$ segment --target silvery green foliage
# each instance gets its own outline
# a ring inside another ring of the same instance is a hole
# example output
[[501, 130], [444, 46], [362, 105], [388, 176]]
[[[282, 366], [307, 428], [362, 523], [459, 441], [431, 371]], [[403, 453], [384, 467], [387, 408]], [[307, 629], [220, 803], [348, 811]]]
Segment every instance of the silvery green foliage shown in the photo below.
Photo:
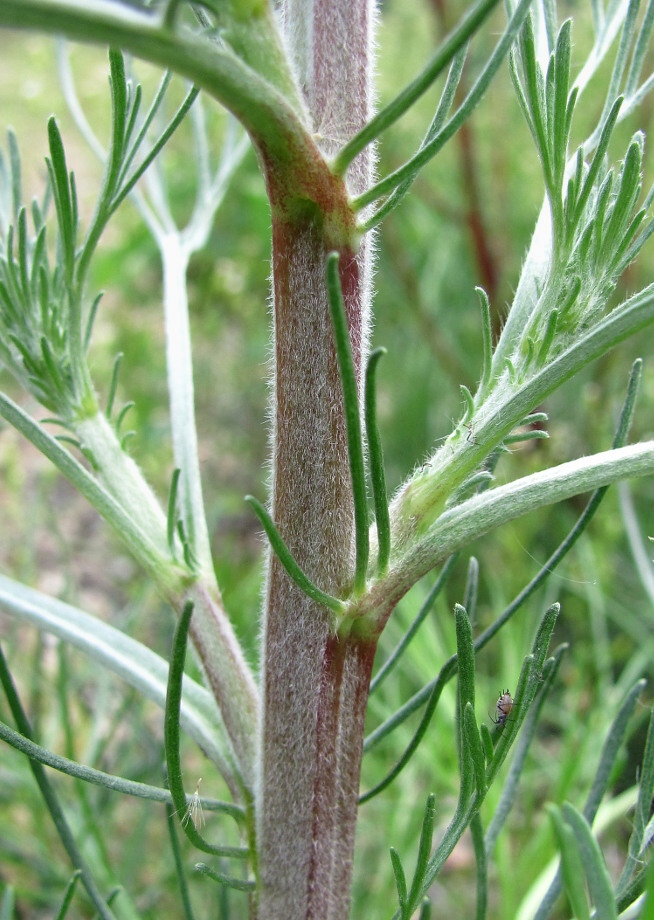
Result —
[[[636, 363], [614, 449], [493, 487], [494, 469], [511, 443], [546, 435], [541, 401], [595, 358], [654, 320], [654, 284], [614, 307], [612, 299], [619, 277], [651, 236], [650, 194], [642, 201], [643, 135], [638, 131], [616, 161], [610, 147], [615, 126], [651, 86], [640, 79], [654, 3], [637, 29], [638, 3], [593, 4], [595, 45], [576, 80], [571, 73], [571, 23], [557, 26], [555, 5], [547, 0], [530, 12], [530, 0], [509, 3], [507, 23], [462, 100], [457, 93], [470, 43], [498, 0], [473, 3], [415, 80], [373, 116], [374, 4], [369, 0], [273, 4], [261, 0], [122, 4], [111, 0], [0, 0], [0, 25], [42, 29], [114, 46], [176, 70], [230, 109], [254, 143], [271, 203], [274, 348], [271, 498], [268, 505], [251, 498], [271, 544], [264, 604], [260, 685], [256, 682], [221, 600], [204, 513], [193, 409], [192, 359], [185, 283], [190, 254], [205, 241], [226, 182], [241, 157], [233, 148], [212, 172], [201, 108], [192, 109], [199, 196], [188, 228], [177, 229], [156, 171], [147, 178], [149, 198], [136, 187], [194, 103], [196, 87], [163, 129], [155, 120], [170, 78], [165, 76], [148, 112], [118, 50], [111, 51], [111, 133], [97, 205], [87, 228], [79, 224], [76, 187], [55, 119], [49, 121], [48, 187], [44, 204], [24, 205], [16, 141], [10, 134], [8, 159], [0, 162], [0, 360], [67, 432], [57, 438], [0, 392], [0, 412], [66, 475], [110, 523], [180, 617], [169, 673], [165, 707], [166, 747], [172, 801], [195, 845], [213, 855], [249, 861], [242, 875], [201, 868], [224, 885], [254, 893], [251, 908], [266, 920], [347, 916], [365, 714], [377, 638], [401, 597], [426, 573], [483, 533], [548, 503], [654, 470], [654, 444], [625, 445], [641, 366]], [[480, 290], [483, 361], [475, 394], [462, 386], [464, 413], [449, 437], [387, 502], [373, 385], [379, 350], [368, 356], [373, 272], [372, 230], [404, 197], [414, 180], [473, 111], [510, 50], [512, 80], [542, 168], [546, 198], [503, 331], [493, 344], [488, 299]], [[401, 918], [429, 911], [423, 898], [463, 833], [469, 826], [478, 863], [479, 902], [487, 887], [486, 864], [509, 809], [542, 701], [555, 680], [563, 649], [546, 658], [558, 604], [547, 609], [523, 665], [509, 718], [494, 737], [475, 715], [475, 656], [525, 600], [522, 596], [476, 639], [472, 627], [478, 575], [471, 564], [465, 603], [455, 608], [457, 650], [434, 681], [379, 729], [367, 749], [424, 704], [420, 726], [395, 768], [361, 799], [380, 793], [401, 771], [423, 739], [445, 683], [457, 675], [455, 738], [460, 780], [456, 810], [440, 840], [432, 845], [434, 800], [427, 803], [415, 873], [410, 885], [398, 853], [392, 856]], [[118, 359], [103, 411], [85, 358], [100, 297], [88, 290], [89, 265], [110, 218], [129, 194], [135, 199], [162, 253], [173, 450], [176, 458], [166, 513], [125, 449], [124, 409], [114, 414]], [[163, 662], [156, 660], [156, 680], [144, 681], [143, 670], [155, 660], [136, 644], [94, 634], [88, 619], [70, 608], [29, 597], [5, 579], [3, 601], [17, 614], [77, 644], [161, 704]], [[222, 773], [235, 800], [243, 847], [208, 844], [187, 819], [179, 746], [180, 718]], [[375, 148], [386, 132], [442, 76], [442, 95], [417, 151], [389, 175], [374, 179]], [[554, 816], [563, 846], [600, 892], [608, 889], [590, 829], [600, 790], [622, 741], [615, 732], [600, 766], [591, 808]], [[575, 151], [570, 148], [575, 112], [586, 85], [619, 34], [616, 61], [598, 123]], [[513, 771], [496, 817], [484, 836], [479, 809], [515, 741], [519, 740]], [[195, 646], [209, 692], [183, 681], [187, 636]], [[641, 815], [623, 888], [629, 887], [648, 832]]]

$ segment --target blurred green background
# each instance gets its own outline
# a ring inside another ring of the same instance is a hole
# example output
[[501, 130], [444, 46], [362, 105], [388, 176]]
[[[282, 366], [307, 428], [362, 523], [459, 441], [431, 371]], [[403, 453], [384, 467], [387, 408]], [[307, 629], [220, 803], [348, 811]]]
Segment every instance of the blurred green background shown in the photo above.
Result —
[[[461, 413], [460, 383], [474, 390], [480, 373], [481, 333], [476, 284], [489, 293], [496, 332], [506, 314], [543, 195], [539, 165], [504, 67], [475, 116], [422, 175], [404, 203], [384, 224], [379, 234], [373, 343], [389, 349], [378, 374], [380, 422], [391, 490], [449, 433]], [[586, 534], [548, 584], [479, 657], [478, 719], [489, 721], [500, 687], [513, 689], [539, 617], [553, 599], [563, 605], [555, 641], [571, 644], [530, 759], [520, 799], [496, 850], [489, 917], [516, 917], [519, 905], [554, 852], [543, 802], [569, 799], [579, 806], [592, 775], [604, 733], [627, 685], [654, 670], [654, 610], [634, 565], [615, 488]], [[218, 214], [209, 245], [191, 265], [190, 284], [198, 426], [206, 502], [218, 573], [226, 602], [251, 660], [256, 662], [264, 549], [256, 519], [242, 500], [246, 493], [265, 495], [268, 457], [269, 211], [253, 152], [248, 153]], [[167, 656], [173, 627], [172, 616], [99, 518], [34, 450], [4, 425], [0, 428], [0, 570], [107, 619]], [[42, 744], [99, 768], [160, 784], [162, 714], [83, 658], [0, 614], [0, 634]], [[167, 408], [159, 255], [129, 201], [110, 225], [94, 267], [94, 285], [105, 290], [90, 357], [97, 388], [106, 394], [115, 354], [124, 352], [118, 399], [133, 400], [131, 451], [165, 502], [172, 468]], [[437, 794], [437, 826], [446, 824], [457, 795], [453, 684], [444, 694], [427, 741], [396, 784], [361, 810], [352, 917], [390, 918], [394, 894], [388, 847], [393, 844], [411, 867], [427, 792]], [[500, 463], [499, 483], [610, 445], [633, 358], [645, 357], [645, 374], [632, 440], [654, 437], [653, 332], [622, 345], [548, 400], [550, 441], [528, 442]], [[103, 879], [124, 884], [144, 917], [180, 916], [170, 856], [162, 842], [164, 814], [158, 806], [120, 800], [55, 779]], [[53, 42], [34, 36], [0, 32], [0, 99], [3, 123], [14, 127], [22, 154], [25, 196], [42, 195], [47, 116], [57, 114], [88, 220], [102, 171], [72, 123], [59, 88]], [[20, 918], [51, 917], [71, 873], [21, 756], [2, 746], [0, 760], [0, 882], [15, 885]], [[489, 625], [561, 542], [585, 503], [582, 497], [510, 524], [470, 548], [481, 568], [477, 632]], [[379, 102], [390, 99], [414, 74], [464, 5], [456, 0], [386, 0], [379, 25]], [[370, 703], [370, 725], [376, 725], [435, 675], [454, 648], [452, 607], [462, 601], [468, 559], [464, 557], [397, 674]], [[78, 94], [100, 137], [108, 136], [107, 58], [103, 49], [71, 48]], [[461, 917], [474, 916], [473, 850], [465, 837], [432, 892], [436, 917], [454, 908]], [[417, 144], [438, 99], [434, 91], [393, 129], [380, 147], [380, 174], [399, 166]], [[188, 173], [188, 137], [182, 129], [166, 156], [168, 183], [180, 219], [187, 214], [194, 180]], [[410, 738], [411, 721], [365, 759], [362, 786], [367, 789], [384, 775]], [[432, 574], [403, 601], [381, 642], [380, 658], [394, 646], [435, 579]], [[245, 906], [234, 893], [218, 908], [209, 881], [194, 881], [198, 917], [245, 916]], [[225, 795], [219, 779], [190, 745], [184, 755], [190, 791], [201, 774], [205, 795]], [[654, 534], [654, 482], [632, 484], [642, 535]], [[654, 251], [651, 243], [624, 279], [621, 296], [653, 281]], [[635, 724], [616, 791], [633, 784], [642, 747], [641, 724]], [[635, 121], [622, 127], [613, 153], [619, 158], [633, 129], [649, 129], [653, 100], [646, 99]], [[602, 109], [603, 83], [579, 105], [577, 137]], [[608, 864], [624, 846], [630, 825], [624, 819], [603, 837]], [[466, 81], [501, 27], [497, 19], [474, 44]], [[590, 36], [583, 11], [572, 32], [579, 61]], [[30, 410], [39, 412], [3, 373], [1, 385]], [[69, 917], [91, 917], [80, 895]], [[158, 74], [140, 65], [135, 69], [148, 87]], [[219, 138], [224, 118], [207, 102]], [[210, 819], [208, 836], [224, 833], [218, 819]], [[494, 790], [484, 808], [490, 816], [500, 790]], [[2, 700], [0, 718], [10, 721]]]

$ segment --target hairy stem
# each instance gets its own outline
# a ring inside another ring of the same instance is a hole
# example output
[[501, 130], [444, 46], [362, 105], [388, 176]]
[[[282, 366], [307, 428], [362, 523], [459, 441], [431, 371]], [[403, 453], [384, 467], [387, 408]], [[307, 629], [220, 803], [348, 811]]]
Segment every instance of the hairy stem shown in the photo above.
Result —
[[[257, 808], [259, 868], [258, 917], [267, 919], [347, 918], [364, 716], [375, 642], [342, 641], [334, 637], [330, 612], [305, 596], [289, 578], [276, 558], [272, 558], [268, 578], [264, 635], [261, 757]], [[370, 252], [365, 244], [356, 254], [352, 244], [353, 215], [346, 199], [368, 185], [369, 161], [359, 156], [348, 170], [345, 184], [331, 176], [325, 164], [322, 187], [333, 192], [327, 207], [290, 208], [273, 169], [266, 173], [273, 210], [273, 287], [275, 334], [273, 518], [293, 556], [311, 580], [330, 595], [347, 595], [354, 574], [353, 509], [343, 398], [325, 284], [327, 253], [336, 249], [356, 379], [360, 390], [367, 342], [367, 296]], [[322, 154], [331, 153], [335, 131], [356, 132], [368, 115], [368, 55], [373, 10], [368, 1], [302, 4], [289, 0], [283, 22]]]

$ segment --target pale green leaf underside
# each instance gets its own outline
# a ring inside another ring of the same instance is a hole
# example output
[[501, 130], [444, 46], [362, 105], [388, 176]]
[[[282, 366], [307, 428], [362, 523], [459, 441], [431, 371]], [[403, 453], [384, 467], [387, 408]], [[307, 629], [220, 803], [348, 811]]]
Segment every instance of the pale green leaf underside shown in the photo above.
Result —
[[[168, 664], [163, 658], [126, 634], [77, 608], [0, 575], [0, 607], [9, 614], [57, 637], [75, 647], [122, 678], [140, 693], [163, 709], [165, 704]], [[210, 693], [186, 675], [181, 710], [181, 724], [202, 750], [219, 768], [224, 776], [233, 776], [234, 772], [228, 744], [220, 718]]]

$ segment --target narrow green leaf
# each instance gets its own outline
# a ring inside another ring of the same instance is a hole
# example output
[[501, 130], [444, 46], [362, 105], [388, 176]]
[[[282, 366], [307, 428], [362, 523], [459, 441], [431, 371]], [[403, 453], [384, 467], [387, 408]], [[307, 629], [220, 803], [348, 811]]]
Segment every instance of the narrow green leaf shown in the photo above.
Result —
[[475, 855], [476, 873], [476, 888], [477, 896], [476, 903], [475, 920], [485, 920], [487, 911], [488, 893], [488, 868], [484, 840], [483, 828], [479, 812], [475, 812], [470, 823], [470, 831]]
[[358, 389], [339, 274], [339, 254], [333, 251], [327, 258], [326, 275], [327, 289], [338, 363], [343, 391], [350, 471], [351, 475], [354, 510], [356, 555], [355, 560], [354, 589], [356, 594], [362, 593], [365, 587], [369, 553], [369, 530], [363, 441], [359, 408]]
[[592, 833], [589, 823], [571, 804], [566, 802], [562, 807], [561, 811], [565, 820], [572, 829], [577, 843], [588, 883], [590, 898], [595, 908], [595, 915], [598, 920], [617, 920], [618, 916], [614, 893], [611, 879], [598, 843]]
[[254, 879], [243, 879], [222, 874], [212, 869], [208, 865], [201, 863], [195, 864], [195, 870], [199, 873], [208, 877], [222, 885], [237, 890], [247, 892], [255, 890], [256, 884]]
[[48, 133], [50, 157], [46, 159], [54, 199], [66, 268], [66, 276], [68, 284], [72, 282], [76, 243], [76, 226], [74, 220], [74, 213], [75, 207], [73, 201], [63, 142], [54, 116], [48, 120]]
[[575, 920], [590, 920], [590, 912], [585, 887], [585, 878], [584, 867], [575, 835], [571, 828], [564, 821], [560, 809], [550, 803], [546, 805], [561, 855], [561, 872], [565, 891]]
[[470, 496], [471, 493], [480, 490], [480, 488], [489, 486], [494, 480], [494, 476], [489, 470], [483, 469], [475, 473], [463, 482], [449, 497], [446, 502], [446, 508], [454, 507]]
[[475, 557], [471, 556], [469, 560], [464, 595], [464, 602], [463, 606], [467, 612], [471, 624], [475, 624], [477, 603], [479, 579], [479, 565], [478, 561]]
[[324, 592], [311, 582], [295, 561], [268, 512], [262, 504], [249, 494], [245, 499], [251, 506], [257, 515], [267, 535], [273, 550], [289, 576], [307, 596], [336, 613], [342, 613], [346, 606], [344, 602]]
[[[79, 849], [55, 791], [41, 763], [35, 760], [30, 760], [29, 765], [44, 802], [45, 807], [51, 817], [61, 841], [73, 866], [80, 871], [83, 884], [94, 906], [102, 920], [114, 920], [114, 915], [102, 896], [91, 872]], [[0, 645], [0, 680], [11, 712], [20, 733], [31, 741], [32, 729], [15, 687], [5, 656]]]
[[[37, 744], [22, 734], [13, 730], [0, 720], [0, 739], [33, 760], [81, 781], [100, 786], [111, 791], [164, 804], [172, 804], [171, 793], [166, 789], [135, 781], [89, 767], [61, 756]], [[201, 803], [204, 810], [219, 812], [228, 815], [242, 824], [245, 820], [245, 814], [243, 809], [236, 805], [214, 799], [202, 798]], [[193, 797], [189, 795], [186, 803]]]
[[25, 207], [21, 207], [18, 214], [17, 225], [18, 232], [17, 245], [17, 254], [21, 292], [23, 301], [27, 308], [30, 304], [30, 285], [29, 281], [30, 269], [28, 250], [27, 216]]
[[426, 92], [477, 30], [496, 5], [497, 0], [478, 0], [475, 6], [468, 10], [452, 33], [439, 48], [421, 74], [384, 108], [357, 134], [343, 147], [335, 159], [332, 168], [335, 174], [342, 175], [356, 156], [413, 106], [416, 101]]
[[426, 700], [424, 711], [419, 724], [410, 741], [400, 758], [383, 779], [368, 791], [360, 795], [359, 800], [360, 805], [370, 800], [381, 792], [400, 774], [415, 752], [426, 733], [444, 687], [449, 680], [456, 672], [456, 660], [452, 657], [441, 670], [437, 678], [417, 695], [418, 699], [412, 699], [365, 740], [364, 751], [368, 750], [400, 724]]
[[376, 395], [376, 370], [379, 360], [387, 351], [379, 347], [370, 354], [366, 371], [365, 394], [365, 420], [370, 462], [371, 481], [375, 511], [375, 518], [378, 542], [377, 574], [382, 577], [387, 571], [390, 558], [391, 546], [390, 520], [386, 487], [383, 453], [380, 434], [377, 422]]
[[520, 729], [535, 694], [534, 684], [538, 682], [533, 655], [527, 655], [524, 660], [516, 689], [513, 695], [513, 704], [510, 715], [503, 727], [498, 741], [495, 746], [493, 759], [487, 768], [486, 777], [487, 786], [490, 787], [506, 757]]
[[122, 408], [118, 414], [116, 421], [114, 426], [117, 433], [119, 433], [122, 426], [124, 420], [127, 414], [135, 405], [135, 401], [128, 401]]
[[[601, 801], [608, 787], [609, 780], [625, 736], [628, 721], [635, 706], [639, 695], [645, 685], [645, 680], [637, 682], [627, 695], [621, 707], [612, 724], [603, 746], [597, 770], [583, 810], [583, 817], [588, 824], [592, 825]], [[561, 878], [558, 872], [543, 898], [535, 915], [535, 920], [543, 920], [548, 917], [555, 902], [561, 890]]]
[[[554, 684], [563, 656], [569, 646], [561, 645], [544, 665], [539, 689], [533, 702], [522, 723], [520, 734], [515, 743], [511, 765], [503, 787], [502, 794], [486, 833], [485, 842], [487, 857], [490, 858], [500, 833], [517, 799], [520, 781], [531, 745], [536, 733], [538, 720], [544, 703]], [[490, 757], [486, 756], [489, 763], [493, 756], [492, 741], [488, 728], [482, 723], [482, 739], [488, 751], [488, 745], [484, 738], [484, 728], [490, 740]]]
[[174, 636], [169, 669], [164, 720], [164, 742], [167, 771], [167, 779], [172, 799], [182, 827], [190, 842], [198, 849], [215, 855], [238, 858], [248, 858], [248, 848], [214, 846], [204, 839], [187, 815], [187, 799], [183, 784], [180, 753], [180, 714], [187, 643], [193, 610], [193, 603], [189, 601], [185, 605], [178, 621]]
[[424, 883], [424, 879], [428, 870], [429, 860], [432, 844], [434, 820], [435, 816], [435, 797], [433, 793], [428, 796], [421, 830], [416, 867], [412, 884], [408, 897], [408, 903], [410, 907], [417, 905], [420, 891]]
[[81, 876], [81, 870], [76, 870], [73, 874], [67, 885], [63, 900], [60, 908], [56, 916], [56, 920], [64, 920], [73, 899], [77, 883]]
[[491, 761], [494, 754], [493, 738], [488, 726], [483, 721], [479, 726], [480, 735], [487, 764]]
[[627, 100], [636, 93], [642, 69], [649, 47], [649, 43], [654, 23], [654, 2], [649, 0], [645, 14], [638, 30], [632, 57], [625, 83], [625, 95]]
[[585, 804], [583, 811], [584, 818], [592, 825], [601, 801], [608, 787], [609, 780], [620, 750], [625, 738], [628, 723], [642, 691], [646, 685], [646, 680], [640, 679], [631, 689], [626, 696], [613, 722], [603, 746], [600, 760], [593, 783]]
[[458, 696], [460, 717], [462, 718], [466, 704], [470, 701], [474, 712], [475, 694], [475, 655], [470, 621], [467, 611], [460, 604], [455, 604], [455, 620], [458, 667]]
[[544, 366], [555, 338], [559, 316], [558, 312], [555, 308], [551, 312], [548, 318], [546, 327], [538, 353], [536, 357], [536, 361], [539, 367]]
[[571, 47], [571, 30], [572, 22], [569, 18], [562, 26], [559, 32], [555, 54], [555, 69], [554, 88], [555, 94], [553, 106], [552, 140], [553, 144], [553, 171], [556, 178], [558, 189], [561, 189], [567, 160], [568, 134], [571, 113], [568, 109]]
[[84, 352], [88, 351], [95, 320], [100, 303], [104, 294], [103, 290], [97, 294], [92, 303], [87, 320], [84, 335]]
[[473, 706], [469, 702], [464, 709], [464, 735], [466, 746], [469, 752], [474, 772], [475, 788], [479, 802], [486, 794], [486, 761], [484, 749], [477, 724]]
[[481, 399], [484, 394], [486, 394], [490, 386], [492, 378], [492, 356], [493, 352], [492, 339], [492, 329], [489, 300], [485, 291], [480, 287], [476, 287], [475, 290], [479, 298], [481, 312], [482, 326], [482, 365], [481, 378], [477, 395]]
[[7, 134], [8, 138], [9, 167], [10, 171], [11, 201], [11, 211], [9, 217], [12, 222], [18, 214], [22, 204], [21, 162], [18, 142], [15, 133], [12, 128], [8, 128]]
[[543, 667], [551, 639], [558, 617], [560, 610], [560, 605], [558, 602], [551, 605], [546, 611], [541, 620], [535, 637], [532, 646], [532, 652], [537, 670], [539, 674]]
[[407, 889], [406, 878], [400, 857], [395, 848], [390, 847], [390, 856], [394, 875], [400, 910], [404, 915], [407, 899]]
[[120, 365], [123, 356], [123, 352], [119, 352], [114, 360], [107, 401], [107, 406], [105, 412], [105, 414], [109, 420], [112, 414], [114, 401], [116, 393], [117, 384]]
[[629, 842], [628, 853], [620, 878], [615, 888], [616, 897], [618, 901], [628, 888], [633, 876], [641, 867], [643, 852], [649, 844], [647, 837], [648, 820], [650, 814], [651, 804], [654, 799], [654, 709], [651, 709], [648, 729], [639, 777], [638, 790], [638, 798], [633, 819], [633, 827]]
[[520, 443], [532, 440], [547, 440], [550, 436], [548, 432], [543, 430], [535, 430], [531, 431], [509, 435], [502, 442], [505, 447], [516, 443]]
[[633, 39], [637, 29], [637, 21], [640, 4], [640, 0], [629, 0], [625, 17], [623, 21], [618, 49], [614, 62], [610, 83], [606, 93], [604, 115], [620, 92], [620, 89], [633, 43]]
[[[466, 120], [479, 102], [511, 46], [529, 9], [532, 0], [520, 0], [503, 34], [489, 58], [483, 70], [460, 106], [439, 132], [407, 162], [393, 173], [378, 182], [365, 192], [353, 199], [351, 203], [354, 209], [358, 211], [381, 198], [390, 194], [405, 182], [413, 182], [424, 165], [432, 159]], [[383, 208], [362, 224], [362, 230], [372, 229], [389, 212]]]
[[602, 125], [597, 146], [594, 153], [592, 162], [579, 193], [573, 219], [573, 226], [577, 227], [603, 164], [604, 157], [607, 151], [612, 134], [615, 127], [623, 100], [620, 96], [615, 101]]
[[172, 75], [168, 71], [162, 80], [157, 94], [147, 114], [138, 136], [134, 141], [131, 147], [120, 177], [120, 188], [112, 202], [110, 213], [114, 213], [158, 155], [185, 118], [200, 92], [199, 87], [194, 87], [190, 90], [168, 125], [163, 132], [158, 132], [158, 139], [149, 151], [139, 162], [133, 172], [128, 175], [128, 168], [144, 139], [150, 124], [154, 119], [163, 99]]
[[[467, 55], [467, 46], [455, 56], [450, 66], [443, 91], [434, 116], [430, 125], [418, 149], [421, 150], [431, 142], [439, 133], [444, 124], [455, 98], [462, 74]], [[409, 178], [399, 184], [378, 211], [376, 215], [376, 221], [380, 220], [400, 203], [410, 189], [413, 179]]]
[[550, 148], [547, 135], [547, 111], [545, 79], [539, 64], [535, 46], [535, 40], [532, 14], [530, 13], [525, 19], [520, 35], [518, 47], [521, 53], [521, 59], [525, 82], [525, 94], [530, 114], [530, 125], [537, 150], [541, 159], [548, 189], [551, 191], [552, 185], [551, 175], [552, 171]]
[[128, 90], [124, 59], [120, 49], [110, 49], [109, 53], [112, 125], [110, 146], [107, 161], [107, 173], [104, 180], [103, 193], [109, 201], [114, 192], [125, 151], [125, 132], [128, 115]]
[[172, 556], [175, 554], [175, 536], [177, 520], [177, 501], [179, 481], [181, 470], [177, 467], [173, 472], [170, 485], [167, 513], [167, 539], [169, 550]]

